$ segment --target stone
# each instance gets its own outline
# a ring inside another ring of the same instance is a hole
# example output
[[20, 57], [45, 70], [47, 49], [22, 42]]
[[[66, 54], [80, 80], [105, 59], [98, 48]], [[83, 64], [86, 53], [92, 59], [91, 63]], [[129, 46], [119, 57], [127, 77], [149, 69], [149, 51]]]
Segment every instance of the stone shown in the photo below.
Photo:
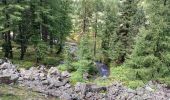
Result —
[[51, 67], [48, 72], [48, 75], [56, 75], [60, 76], [60, 74], [61, 74], [57, 68], [53, 67]]
[[9, 75], [0, 75], [0, 83], [3, 84], [1, 83], [5, 84], [9, 84], [12, 83], [11, 78], [11, 76]]
[[83, 76], [84, 79], [87, 80], [88, 80], [89, 74], [88, 73], [84, 73]]
[[14, 74], [12, 76], [11, 74], [11, 79], [14, 83], [15, 82], [19, 79], [19, 74]]
[[61, 73], [61, 76], [67, 78], [69, 78], [71, 76], [69, 72], [67, 71], [65, 71]]
[[18, 72], [15, 66], [8, 61], [0, 65], [0, 83], [7, 84], [15, 83], [16, 81], [20, 86], [24, 86], [34, 91], [39, 92], [45, 95], [48, 95], [58, 97], [62, 100], [145, 100], [169, 100], [170, 96], [170, 88], [169, 88], [164, 84], [159, 83], [154, 81], [155, 82], [151, 81], [143, 87], [133, 90], [123, 86], [121, 83], [116, 83], [106, 87], [98, 86], [96, 84], [92, 84], [82, 83], [78, 82], [76, 85], [72, 86], [69, 81], [70, 73], [67, 72], [67, 71], [60, 73], [58, 69], [54, 67], [53, 67], [48, 70], [44, 68], [45, 66], [38, 68], [33, 67], [28, 70], [22, 69], [21, 68]]
[[0, 59], [0, 64], [1, 66], [4, 62], [3, 59]]
[[0, 65], [0, 69], [8, 69], [13, 68], [11, 64], [9, 63], [5, 63], [7, 62], [3, 63], [4, 64]]
[[72, 100], [72, 96], [71, 98], [70, 94], [66, 93], [63, 93], [60, 98], [62, 100]]
[[43, 80], [42, 83], [44, 85], [49, 85], [49, 84], [48, 80]]

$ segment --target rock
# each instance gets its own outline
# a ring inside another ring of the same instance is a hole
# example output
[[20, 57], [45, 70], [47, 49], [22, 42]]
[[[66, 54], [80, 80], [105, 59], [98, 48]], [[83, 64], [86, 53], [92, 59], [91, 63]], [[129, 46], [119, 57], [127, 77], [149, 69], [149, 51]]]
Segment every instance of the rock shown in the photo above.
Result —
[[70, 84], [66, 84], [65, 86], [66, 88], [70, 88], [72, 86]]
[[60, 76], [61, 74], [57, 68], [53, 67], [51, 67], [48, 72], [48, 75], [56, 75]]
[[144, 88], [148, 91], [153, 92], [155, 90], [151, 88], [152, 87], [147, 86]]
[[11, 76], [9, 75], [0, 75], [0, 83], [3, 84], [1, 83], [5, 84], [9, 84], [12, 83], [11, 78]]
[[38, 68], [33, 67], [28, 70], [22, 69], [19, 70], [21, 71], [17, 71], [16, 67], [8, 61], [4, 62], [0, 66], [0, 83], [7, 84], [9, 84], [17, 82], [20, 86], [24, 86], [29, 88], [33, 90], [34, 91], [42, 93], [46, 95], [48, 95], [58, 97], [62, 100], [145, 100], [169, 100], [170, 96], [170, 87], [169, 89], [166, 85], [153, 81], [151, 81], [143, 87], [133, 90], [123, 86], [121, 83], [116, 83], [111, 85], [107, 87], [98, 86], [94, 84], [80, 83], [79, 82], [74, 86], [72, 86], [69, 82], [70, 73], [67, 72], [67, 71], [60, 73], [58, 69], [54, 67], [50, 68], [49, 70], [45, 69], [45, 66], [40, 66], [42, 67]]
[[9, 63], [5, 63], [7, 62], [3, 63], [4, 64], [0, 65], [0, 69], [8, 69], [13, 68], [11, 64]]
[[100, 91], [104, 92], [107, 91], [107, 87], [94, 85], [91, 85], [90, 91], [95, 92], [102, 92]]
[[1, 58], [0, 60], [0, 64], [1, 66], [4, 62]]
[[42, 80], [46, 80], [46, 75], [43, 73], [39, 73], [39, 79]]
[[89, 98], [93, 96], [93, 93], [91, 92], [89, 92], [86, 94], [86, 98]]
[[42, 83], [44, 85], [49, 85], [49, 84], [48, 80], [43, 80]]
[[83, 79], [88, 80], [89, 74], [88, 73], [84, 73], [83, 75]]
[[12, 76], [11, 74], [11, 79], [14, 83], [15, 82], [19, 79], [19, 74], [14, 74]]
[[72, 96], [71, 98], [70, 94], [66, 93], [63, 93], [60, 97], [61, 100], [72, 100]]
[[75, 86], [75, 90], [76, 92], [80, 92], [84, 94], [85, 94], [87, 86], [87, 84], [78, 82]]
[[67, 71], [65, 71], [61, 73], [61, 76], [65, 78], [69, 78], [71, 76], [69, 72]]

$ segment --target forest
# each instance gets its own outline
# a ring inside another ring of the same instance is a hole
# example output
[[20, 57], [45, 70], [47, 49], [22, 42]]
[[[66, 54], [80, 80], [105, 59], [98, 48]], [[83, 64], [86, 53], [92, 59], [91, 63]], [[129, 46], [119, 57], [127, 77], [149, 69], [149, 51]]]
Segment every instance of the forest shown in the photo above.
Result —
[[[53, 96], [65, 100], [169, 100], [170, 96], [170, 16], [170, 0], [0, 0], [0, 85], [0, 100], [12, 100], [11, 98], [18, 100], [28, 100], [28, 98], [21, 98], [17, 96], [8, 95], [3, 91], [7, 91], [8, 85], [4, 84], [14, 83], [15, 85], [14, 79], [17, 80], [16, 84], [21, 84], [28, 87], [28, 84], [32, 84], [32, 89], [40, 87], [42, 91], [45, 86], [56, 91], [61, 86], [68, 88], [72, 86], [77, 86], [76, 83], [87, 84], [96, 84], [97, 86], [104, 87], [112, 86], [113, 90], [115, 90], [112, 85], [113, 83], [117, 82], [130, 89], [137, 89], [144, 86], [150, 82], [157, 84], [166, 84], [166, 88], [169, 92], [165, 92], [166, 96], [162, 99], [158, 98], [153, 92], [150, 99], [136, 98], [127, 99], [129, 96], [124, 99], [108, 95], [110, 93], [108, 89], [107, 90], [100, 88], [103, 94], [107, 95], [107, 97], [101, 96], [96, 96], [96, 98], [91, 99], [86, 95], [90, 92], [85, 92], [85, 96], [77, 96], [76, 99], [73, 96], [75, 89], [69, 98], [66, 90], [66, 92], [60, 95], [53, 91], [53, 93], [49, 92], [52, 97], [47, 99], [49, 100], [53, 100]], [[97, 95], [90, 90], [98, 91], [91, 86], [87, 91], [91, 91], [93, 95]], [[36, 74], [40, 72], [39, 76], [43, 75], [43, 79], [37, 78]], [[148, 87], [150, 91], [156, 91], [155, 88]], [[34, 90], [46, 95], [45, 88], [43, 93], [38, 90]], [[34, 100], [48, 100], [39, 98]], [[61, 75], [55, 77], [59, 72]], [[45, 79], [49, 82], [44, 83]], [[10, 61], [11, 65], [7, 65]], [[12, 66], [16, 66], [13, 70]], [[48, 71], [48, 75], [44, 74]], [[41, 72], [43, 67], [44, 72]], [[15, 77], [16, 73], [19, 76]], [[47, 83], [52, 85], [47, 86]], [[37, 87], [33, 87], [34, 84]], [[13, 80], [11, 79], [14, 75]]]

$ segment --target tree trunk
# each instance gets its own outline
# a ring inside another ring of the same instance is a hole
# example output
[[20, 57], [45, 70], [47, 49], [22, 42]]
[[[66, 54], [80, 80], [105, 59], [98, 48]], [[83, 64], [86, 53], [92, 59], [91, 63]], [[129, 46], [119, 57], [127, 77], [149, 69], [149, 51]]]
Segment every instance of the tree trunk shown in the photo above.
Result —
[[53, 53], [53, 49], [52, 51], [53, 47], [53, 36], [51, 32], [50, 35], [50, 39], [49, 43], [51, 51], [51, 53]]
[[94, 40], [94, 57], [96, 57], [96, 40], [98, 31], [97, 27], [98, 29], [97, 25], [98, 23], [97, 12], [96, 12], [95, 25]]
[[[46, 17], [42, 12], [41, 15], [43, 22], [43, 24], [42, 24], [40, 22], [40, 33], [42, 37], [42, 40], [45, 42], [47, 42], [48, 38], [48, 28], [44, 25], [42, 25], [45, 24], [47, 24], [47, 18]], [[43, 4], [47, 3], [45, 1], [41, 0], [40, 1], [40, 6], [46, 6]]]
[[[11, 41], [10, 31], [9, 29], [6, 33], [5, 31], [5, 43], [4, 47], [5, 51], [5, 57], [9, 58], [13, 58], [13, 55]], [[10, 26], [10, 25], [9, 21], [10, 17], [8, 13], [5, 14], [6, 20], [5, 28], [7, 28], [7, 30]], [[3, 0], [3, 4], [7, 6], [7, 1], [5, 0]], [[6, 47], [5, 48], [5, 46], [6, 46]]]
[[19, 29], [20, 37], [20, 48], [21, 46], [20, 51], [21, 49], [20, 54], [20, 60], [23, 60], [24, 58], [24, 57], [26, 50], [26, 48], [25, 44], [26, 46], [25, 42], [22, 29], [21, 25], [19, 25]]
[[164, 0], [164, 7], [166, 5], [167, 1], [168, 0]]
[[83, 16], [83, 34], [87, 33], [86, 32], [86, 30], [87, 26], [86, 28], [87, 23], [86, 25], [87, 21], [87, 14], [85, 13], [87, 13], [86, 9], [87, 11], [86, 6], [86, 0], [83, 0], [84, 7], [83, 11], [84, 9], [83, 13], [84, 11]]

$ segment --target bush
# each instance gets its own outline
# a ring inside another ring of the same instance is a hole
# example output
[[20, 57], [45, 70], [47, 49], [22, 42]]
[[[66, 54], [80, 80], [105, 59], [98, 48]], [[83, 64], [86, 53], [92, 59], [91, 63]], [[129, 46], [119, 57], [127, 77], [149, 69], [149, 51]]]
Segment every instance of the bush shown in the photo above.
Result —
[[62, 71], [68, 71], [69, 69], [67, 65], [66, 64], [62, 64], [58, 66], [58, 69]]
[[71, 73], [71, 77], [70, 80], [72, 84], [76, 84], [78, 82], [85, 82], [85, 80], [83, 78], [83, 73], [79, 71], [78, 71]]
[[135, 81], [130, 81], [125, 83], [125, 85], [132, 89], [137, 89], [135, 88], [140, 87], [144, 86], [144, 85], [143, 81], [139, 80], [133, 80]]
[[50, 65], [57, 66], [59, 64], [59, 60], [61, 60], [56, 58], [57, 57], [45, 57], [47, 58], [43, 59], [42, 63], [46, 65]]

